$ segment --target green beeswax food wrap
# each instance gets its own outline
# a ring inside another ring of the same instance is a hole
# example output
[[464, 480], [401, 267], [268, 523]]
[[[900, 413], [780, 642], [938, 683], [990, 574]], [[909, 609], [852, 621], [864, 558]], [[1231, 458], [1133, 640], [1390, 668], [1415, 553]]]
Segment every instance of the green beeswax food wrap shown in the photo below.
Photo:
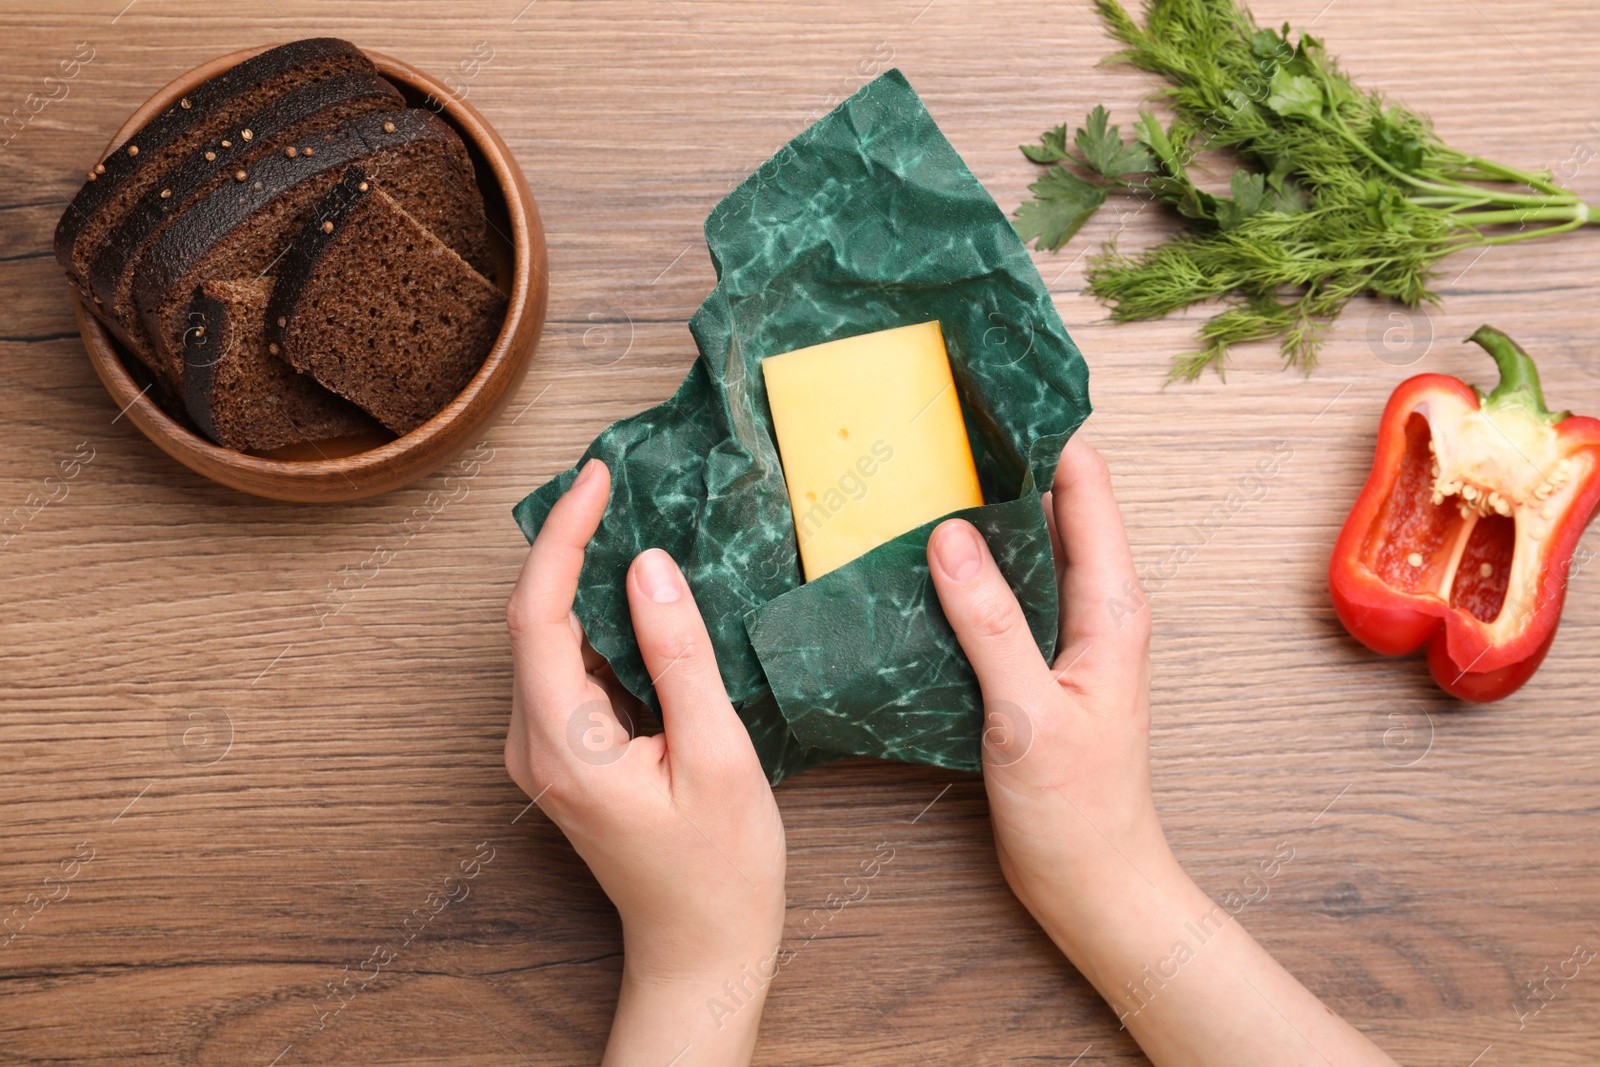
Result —
[[1087, 369], [1010, 222], [948, 143], [897, 69], [876, 79], [796, 138], [725, 198], [706, 219], [705, 234], [720, 282], [689, 323], [700, 355], [673, 398], [604, 430], [577, 464], [521, 501], [514, 515], [530, 542], [584, 461], [599, 456], [613, 472], [610, 503], [585, 559], [574, 609], [593, 646], [648, 708], [659, 709], [631, 627], [624, 581], [631, 559], [649, 547], [665, 548], [682, 566], [708, 627], [726, 687], [772, 782], [822, 762], [854, 754], [979, 771], [983, 705], [976, 679], [938, 604], [925, 559], [929, 522], [806, 584], [760, 367], [763, 358], [839, 338], [937, 319], [943, 333], [986, 504], [959, 513], [980, 527], [1019, 599], [1043, 655], [1053, 655], [1058, 629], [1057, 589], [1041, 502], [1065, 440], [1088, 415]]

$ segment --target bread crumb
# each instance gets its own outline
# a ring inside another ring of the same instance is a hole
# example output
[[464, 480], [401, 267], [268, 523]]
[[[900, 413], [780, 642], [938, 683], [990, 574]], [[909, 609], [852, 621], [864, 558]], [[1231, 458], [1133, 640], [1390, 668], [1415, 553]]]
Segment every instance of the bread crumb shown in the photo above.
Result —
[[277, 320], [277, 324], [279, 328], [286, 327], [287, 320], [285, 316], [279, 316]]
[[276, 343], [270, 343], [268, 347], [269, 353], [276, 355], [280, 353], [280, 346]]

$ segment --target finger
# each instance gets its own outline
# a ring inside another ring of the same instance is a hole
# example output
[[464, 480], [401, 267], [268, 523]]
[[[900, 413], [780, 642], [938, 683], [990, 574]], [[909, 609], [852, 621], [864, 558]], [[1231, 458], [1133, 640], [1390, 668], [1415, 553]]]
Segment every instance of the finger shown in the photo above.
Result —
[[604, 514], [609, 492], [609, 473], [602, 462], [591, 459], [552, 509], [533, 543], [507, 606], [507, 619], [513, 645], [517, 682], [528, 711], [537, 721], [530, 728], [545, 735], [565, 728], [557, 719], [584, 701], [587, 683], [580, 636], [569, 621], [586, 548]]
[[1057, 467], [1052, 492], [1055, 527], [1066, 560], [1061, 585], [1062, 648], [1064, 657], [1099, 638], [1148, 632], [1148, 614], [1139, 585], [1120, 511], [1113, 495], [1108, 466], [1093, 448], [1075, 437], [1068, 441]]
[[944, 611], [979, 680], [986, 704], [1005, 703], [1024, 709], [1035, 703], [1050, 675], [1014, 593], [999, 570], [979, 530], [966, 521], [953, 518], [937, 526], [930, 538], [928, 552], [933, 583]]
[[629, 569], [627, 587], [633, 624], [642, 656], [660, 701], [668, 754], [675, 774], [681, 769], [705, 768], [727, 758], [756, 758], [747, 734], [729, 701], [705, 624], [681, 571], [667, 552], [651, 548], [637, 557]]

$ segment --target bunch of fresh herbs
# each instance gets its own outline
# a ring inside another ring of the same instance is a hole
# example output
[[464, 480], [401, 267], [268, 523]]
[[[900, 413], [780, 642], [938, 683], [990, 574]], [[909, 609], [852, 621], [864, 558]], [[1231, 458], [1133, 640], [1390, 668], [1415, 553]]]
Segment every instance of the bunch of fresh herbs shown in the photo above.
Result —
[[[1142, 111], [1129, 143], [1098, 105], [1068, 142], [1068, 127], [1059, 125], [1022, 149], [1029, 159], [1049, 166], [1015, 215], [1018, 233], [1041, 249], [1059, 249], [1117, 189], [1136, 193], [1173, 208], [1186, 221], [1183, 231], [1148, 251], [1128, 256], [1109, 244], [1089, 266], [1089, 291], [1109, 305], [1114, 321], [1153, 319], [1196, 303], [1222, 297], [1230, 305], [1199, 329], [1200, 351], [1175, 358], [1170, 378], [1195, 379], [1209, 366], [1221, 372], [1231, 344], [1278, 337], [1286, 363], [1310, 371], [1327, 325], [1359, 294], [1392, 299], [1413, 307], [1438, 298], [1428, 287], [1437, 262], [1455, 251], [1563, 233], [1600, 218], [1545, 172], [1524, 172], [1444, 145], [1423, 116], [1354, 85], [1315, 37], [1261, 28], [1236, 0], [1148, 0], [1142, 26], [1115, 0], [1095, 0], [1110, 35], [1127, 47], [1111, 57], [1166, 78], [1164, 94], [1176, 117], [1165, 127], [1153, 112]], [[1213, 150], [1239, 159], [1226, 196], [1203, 191], [1190, 177], [1198, 153]]]

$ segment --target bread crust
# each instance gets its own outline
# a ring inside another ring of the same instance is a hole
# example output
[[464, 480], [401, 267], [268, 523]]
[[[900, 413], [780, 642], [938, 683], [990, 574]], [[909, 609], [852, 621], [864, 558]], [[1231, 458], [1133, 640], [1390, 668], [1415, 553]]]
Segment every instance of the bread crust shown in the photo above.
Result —
[[[156, 116], [98, 162], [61, 217], [54, 235], [55, 256], [73, 283], [83, 288], [92, 255], [97, 249], [107, 222], [102, 213], [138, 198], [172, 162], [192, 146], [222, 134], [243, 114], [286, 92], [292, 85], [352, 72], [377, 73], [370, 60], [351, 42], [336, 38], [308, 38], [268, 49], [207, 80], [165, 111]], [[93, 294], [85, 290], [85, 296], [92, 304]]]
[[301, 144], [294, 158], [281, 152], [262, 158], [244, 180], [225, 184], [195, 202], [168, 225], [143, 255], [134, 288], [135, 305], [156, 356], [170, 380], [182, 380], [183, 314], [195, 286], [208, 278], [246, 278], [269, 274], [325, 192], [337, 182], [351, 163], [362, 163], [401, 202], [414, 204], [426, 226], [486, 259], [487, 248], [481, 199], [466, 150], [455, 131], [430, 111], [409, 109], [368, 114]]
[[[189, 204], [231, 180], [241, 168], [248, 173], [264, 156], [281, 151], [296, 138], [313, 137], [365, 112], [399, 110], [406, 105], [398, 89], [376, 73], [357, 72], [312, 82], [297, 88], [246, 117], [225, 136], [209, 141], [175, 164], [122, 215], [94, 258], [87, 279], [94, 296], [94, 311], [131, 351], [154, 370], [160, 370], [133, 304], [134, 282], [145, 250]], [[238, 135], [241, 128], [253, 132], [249, 140]]]

